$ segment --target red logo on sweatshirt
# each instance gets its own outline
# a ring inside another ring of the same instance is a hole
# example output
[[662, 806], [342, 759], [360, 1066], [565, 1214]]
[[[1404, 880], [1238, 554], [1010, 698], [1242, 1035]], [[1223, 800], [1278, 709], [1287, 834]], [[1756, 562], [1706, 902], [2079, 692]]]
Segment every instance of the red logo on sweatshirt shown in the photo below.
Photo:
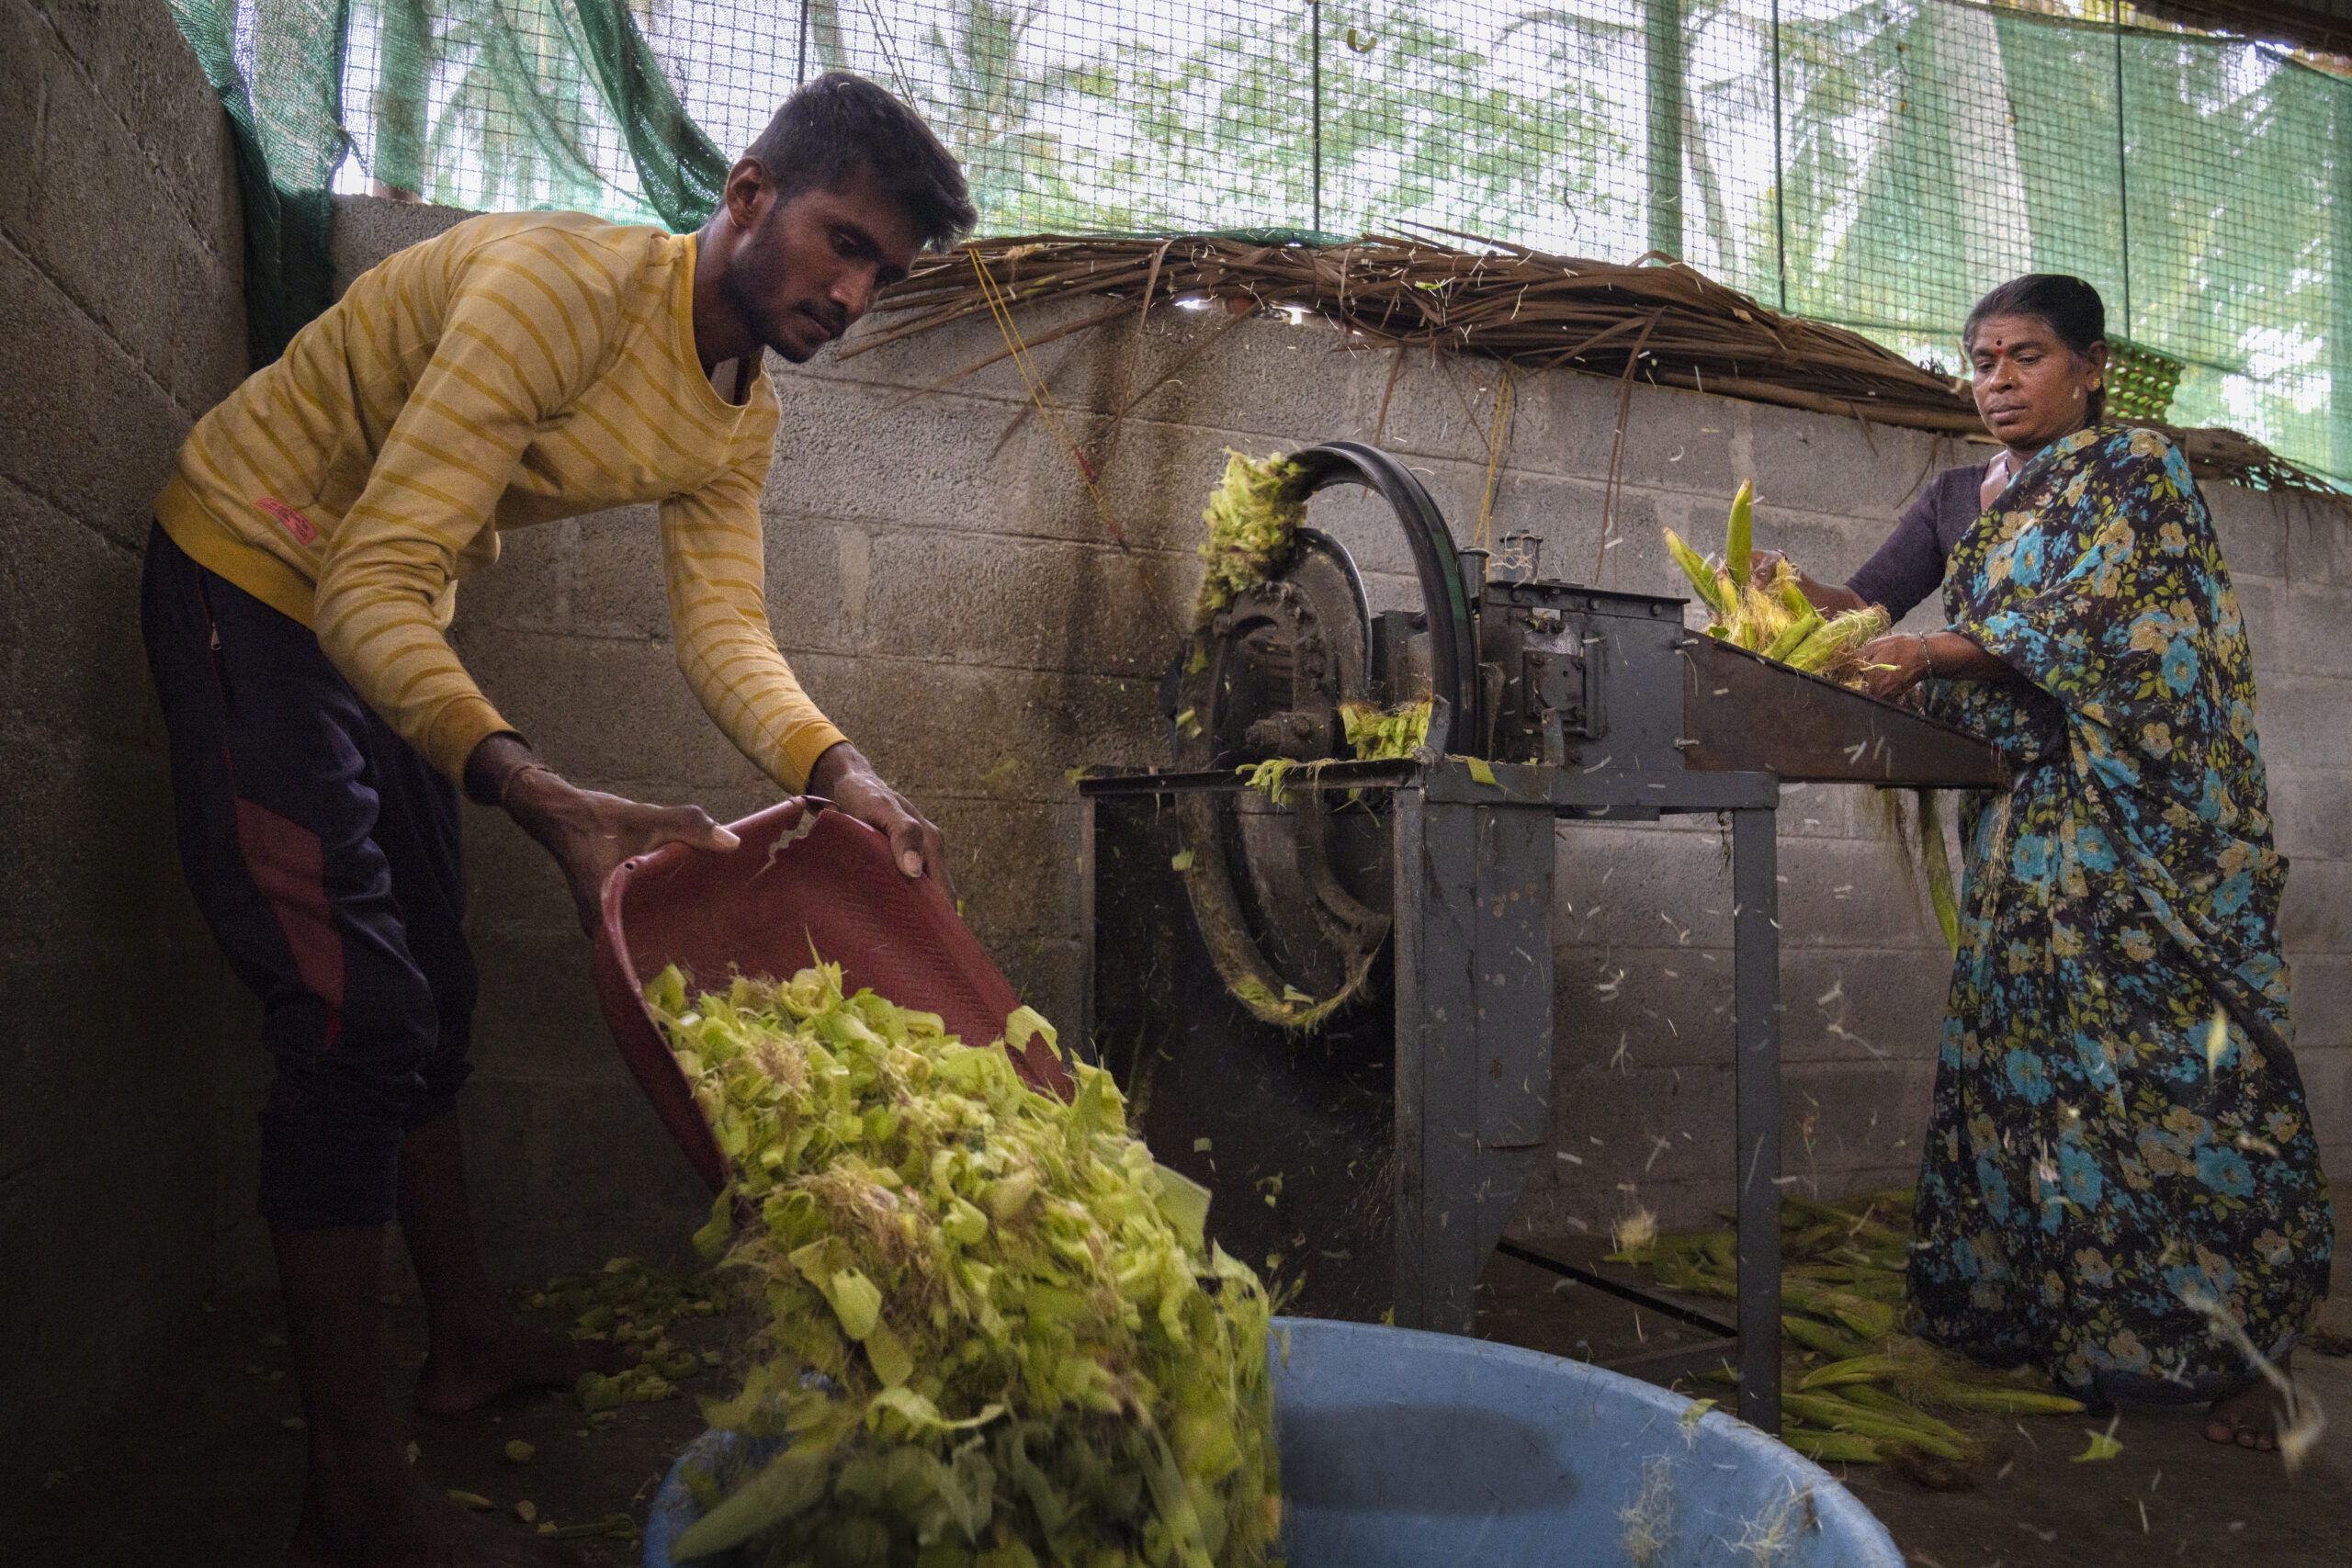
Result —
[[296, 509], [274, 498], [262, 496], [254, 503], [272, 517], [300, 544], [306, 547], [314, 543], [321, 536], [318, 528]]

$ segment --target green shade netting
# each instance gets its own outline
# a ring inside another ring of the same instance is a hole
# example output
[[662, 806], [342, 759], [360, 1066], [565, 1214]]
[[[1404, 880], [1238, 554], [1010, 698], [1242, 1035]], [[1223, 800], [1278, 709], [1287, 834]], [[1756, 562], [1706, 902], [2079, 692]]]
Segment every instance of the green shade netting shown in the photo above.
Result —
[[[379, 186], [469, 208], [578, 209], [684, 230], [699, 227], [716, 204], [729, 162], [691, 119], [627, 8], [616, 0], [382, 0], [373, 5], [326, 0], [172, 0], [172, 9], [232, 120], [246, 218], [248, 341], [255, 364], [265, 363], [332, 299], [330, 193], [337, 169], [355, 153]], [[373, 81], [365, 96], [370, 136], [362, 143], [348, 126], [353, 67], [363, 62]]]
[[1613, 261], [1663, 249], [1777, 307], [1856, 327], [1908, 354], [1957, 367], [1956, 327], [1984, 288], [2028, 269], [2079, 273], [2108, 297], [2111, 329], [2186, 365], [2172, 419], [2236, 426], [2308, 467], [2352, 478], [2352, 405], [2339, 413], [2331, 389], [2351, 367], [2352, 239], [2352, 85], [2255, 43], [2164, 30], [2104, 0], [2040, 0], [2029, 10], [1924, 0], [171, 0], [233, 121], [247, 201], [254, 353], [266, 358], [328, 299], [328, 191], [383, 186], [469, 209], [564, 208], [688, 229], [708, 214], [729, 163], [797, 84], [828, 68], [860, 71], [916, 106], [965, 163], [987, 233], [1283, 231], [1349, 235], [1422, 225]]

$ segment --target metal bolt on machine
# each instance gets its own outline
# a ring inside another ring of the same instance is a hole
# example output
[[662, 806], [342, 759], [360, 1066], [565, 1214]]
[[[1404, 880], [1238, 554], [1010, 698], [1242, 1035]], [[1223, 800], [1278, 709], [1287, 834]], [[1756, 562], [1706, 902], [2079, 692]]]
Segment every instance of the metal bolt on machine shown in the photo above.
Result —
[[[1457, 550], [1438, 507], [1398, 459], [1344, 441], [1295, 453], [1310, 491], [1360, 484], [1388, 502], [1411, 553], [1422, 609], [1374, 615], [1349, 552], [1310, 527], [1278, 577], [1238, 597], [1172, 666], [1163, 695], [1174, 751], [1170, 769], [1081, 777], [1087, 1036], [1126, 1089], [1143, 1131], [1162, 1158], [1218, 1190], [1210, 1227], [1223, 1247], [1254, 1265], [1281, 1254], [1304, 1314], [1467, 1333], [1476, 1284], [1551, 1133], [1555, 991], [1552, 922], [1555, 820], [1635, 822], [1679, 813], [1724, 813], [1732, 836], [1739, 1378], [1742, 1416], [1770, 1432], [1780, 1416], [1779, 997], [1775, 812], [1784, 781], [1997, 788], [2005, 777], [1995, 748], [1966, 734], [1685, 629], [1682, 600], [1537, 579], [1532, 539], [1511, 538], [1491, 574], [1485, 551]], [[1426, 744], [1408, 759], [1359, 762], [1344, 745], [1341, 704], [1397, 704], [1427, 694], [1432, 705]], [[1278, 800], [1244, 784], [1243, 771], [1287, 758]], [[1310, 1031], [1267, 1020], [1327, 1012]]]

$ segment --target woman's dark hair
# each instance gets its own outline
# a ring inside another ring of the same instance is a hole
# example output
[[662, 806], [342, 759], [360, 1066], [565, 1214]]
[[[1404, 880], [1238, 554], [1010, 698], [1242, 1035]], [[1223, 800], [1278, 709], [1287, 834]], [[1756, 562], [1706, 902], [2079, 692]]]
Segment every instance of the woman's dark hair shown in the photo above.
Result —
[[927, 245], [944, 249], [974, 227], [978, 215], [957, 162], [918, 115], [873, 82], [846, 72], [830, 72], [799, 87], [785, 102], [743, 155], [758, 160], [776, 185], [779, 205], [809, 189], [838, 190], [865, 172], [910, 216]]
[[[1962, 334], [1963, 351], [1972, 355], [1977, 331], [1984, 321], [2000, 316], [2030, 316], [2042, 320], [2068, 348], [2079, 355], [2106, 341], [2104, 302], [2095, 287], [2076, 276], [2056, 274], [2029, 274], [2011, 279], [1984, 295], [1968, 314]], [[2090, 394], [2086, 415], [2095, 424], [2103, 417], [2106, 396], [2103, 387]]]

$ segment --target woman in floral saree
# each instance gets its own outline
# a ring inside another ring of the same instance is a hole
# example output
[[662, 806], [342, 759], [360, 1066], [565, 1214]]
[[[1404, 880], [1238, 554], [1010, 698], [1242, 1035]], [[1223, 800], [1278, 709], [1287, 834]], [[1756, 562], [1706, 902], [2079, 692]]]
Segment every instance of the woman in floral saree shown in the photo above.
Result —
[[[2180, 452], [2160, 434], [2099, 423], [2105, 348], [2099, 297], [2078, 279], [2035, 274], [1997, 288], [1972, 311], [1965, 333], [1980, 413], [2004, 443], [1944, 563], [1944, 631], [1883, 637], [1870, 649], [1882, 695], [1919, 685], [1928, 711], [1999, 745], [2014, 782], [1963, 807], [1962, 923], [1917, 1203], [1910, 1292], [1917, 1331], [1993, 1365], [2040, 1364], [2063, 1389], [2091, 1401], [2212, 1402], [2206, 1435], [2255, 1449], [2273, 1447], [2277, 1415], [2244, 1351], [2212, 1329], [2224, 1314], [2265, 1357], [2282, 1364], [2326, 1291], [2334, 1229], [2295, 1059], [2277, 918], [2287, 866], [2273, 846], [2245, 626], [2208, 511]], [[1858, 593], [1806, 585], [1839, 608]]]

